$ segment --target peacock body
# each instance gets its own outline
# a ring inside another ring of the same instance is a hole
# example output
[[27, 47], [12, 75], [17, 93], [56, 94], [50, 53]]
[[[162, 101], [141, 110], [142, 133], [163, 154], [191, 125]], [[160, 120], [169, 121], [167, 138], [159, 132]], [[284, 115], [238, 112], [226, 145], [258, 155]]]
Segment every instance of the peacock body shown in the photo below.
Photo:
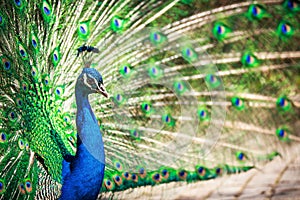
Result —
[[[210, 183], [215, 187], [220, 180], [232, 180], [230, 174], [246, 174], [283, 165], [282, 170], [273, 174], [277, 186], [289, 165], [296, 162], [299, 149], [300, 79], [299, 20], [300, 2], [293, 0], [230, 1], [184, 0], [149, 1], [127, 0], [96, 1], [88, 0], [32, 0], [6, 0], [0, 3], [0, 85], [0, 135], [0, 199], [81, 199], [100, 198], [141, 199], [176, 198], [173, 194], [187, 190], [192, 192]], [[240, 178], [245, 185], [231, 196], [237, 198], [247, 194], [247, 184], [253, 178]], [[108, 99], [92, 93], [102, 87], [102, 94], [107, 97], [103, 84], [110, 95]], [[214, 197], [211, 192], [202, 197], [196, 196], [192, 199]]]

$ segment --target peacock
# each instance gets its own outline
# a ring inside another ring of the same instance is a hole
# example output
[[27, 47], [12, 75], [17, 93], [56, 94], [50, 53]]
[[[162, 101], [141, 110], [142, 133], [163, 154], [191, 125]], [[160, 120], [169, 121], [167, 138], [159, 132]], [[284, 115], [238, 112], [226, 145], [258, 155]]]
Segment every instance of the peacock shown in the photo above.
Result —
[[260, 0], [256, 1], [222, 0], [218, 1], [198, 0], [35, 0], [5, 0], [0, 3], [0, 136], [0, 199], [199, 199], [292, 198], [298, 198], [297, 187], [299, 183], [300, 117], [300, 2], [296, 0]]

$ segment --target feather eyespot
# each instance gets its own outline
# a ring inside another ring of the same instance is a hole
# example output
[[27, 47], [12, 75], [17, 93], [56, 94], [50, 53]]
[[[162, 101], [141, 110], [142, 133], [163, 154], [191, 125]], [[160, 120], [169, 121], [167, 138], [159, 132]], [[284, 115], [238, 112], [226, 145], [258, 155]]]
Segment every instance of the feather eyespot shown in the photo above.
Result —
[[138, 182], [138, 176], [136, 174], [132, 174], [131, 177], [132, 181], [137, 182]]
[[32, 77], [35, 79], [37, 79], [37, 71], [36, 67], [32, 67], [31, 72]]
[[19, 107], [19, 108], [23, 106], [23, 100], [21, 98], [17, 98], [15, 102], [16, 102], [17, 107]]
[[26, 92], [28, 91], [28, 87], [27, 83], [23, 83], [22, 85], [22, 89], [25, 93]]
[[35, 50], [39, 50], [37, 49], [38, 47], [38, 40], [35, 34], [34, 33], [33, 31], [31, 34], [31, 44], [32, 46]]
[[277, 136], [279, 140], [286, 142], [290, 141], [289, 140], [289, 130], [285, 127], [280, 127], [282, 128], [278, 128], [276, 131], [276, 136]]
[[116, 100], [119, 102], [120, 102], [124, 99], [123, 98], [121, 94], [117, 94], [116, 96]]
[[22, 193], [20, 194], [25, 194], [26, 192], [25, 187], [23, 183], [19, 183], [19, 187], [18, 185], [19, 191]]
[[168, 179], [169, 177], [169, 171], [167, 169], [163, 169], [161, 172], [161, 174], [164, 179]]
[[7, 141], [7, 137], [6, 133], [2, 132], [0, 134], [0, 143], [5, 143]]
[[31, 41], [32, 43], [32, 45], [35, 49], [37, 47], [37, 43], [35, 39], [32, 39]]
[[19, 191], [22, 193], [20, 194], [25, 194], [26, 192], [25, 187], [23, 183], [19, 183], [19, 187], [18, 185]]
[[292, 106], [290, 101], [285, 97], [281, 97], [279, 98], [278, 98], [276, 102], [277, 108], [278, 110], [283, 111], [288, 111], [292, 109]]
[[188, 89], [186, 86], [185, 82], [180, 81], [176, 81], [175, 83], [174, 81], [173, 87], [175, 91], [178, 95], [183, 95]]
[[145, 178], [147, 174], [145, 169], [142, 167], [141, 167], [138, 169], [139, 175], [141, 178]]
[[206, 173], [206, 171], [204, 167], [200, 166], [197, 168], [197, 172], [199, 176], [204, 176]]
[[221, 175], [223, 171], [220, 167], [217, 167], [215, 170], [215, 171], [217, 175]]
[[202, 121], [208, 121], [210, 118], [209, 114], [207, 109], [203, 107], [200, 107], [198, 110], [198, 116], [201, 122]]
[[240, 98], [236, 97], [233, 97], [231, 100], [233, 108], [234, 107], [238, 110], [243, 110], [245, 107], [244, 101]]
[[136, 140], [140, 140], [140, 134], [138, 130], [134, 129], [130, 131], [130, 134], [132, 138]]
[[31, 180], [27, 179], [25, 181], [25, 189], [27, 193], [31, 193], [33, 189], [32, 187], [32, 183]]
[[152, 107], [150, 102], [144, 102], [141, 104], [141, 108], [144, 114], [145, 113], [147, 115], [151, 114], [153, 112]]
[[208, 74], [207, 76], [206, 74], [205, 81], [209, 88], [217, 88], [221, 83], [220, 78], [217, 76], [212, 74]]
[[114, 183], [111, 181], [107, 179], [104, 180], [104, 186], [107, 188], [105, 189], [112, 190], [114, 189]]
[[59, 87], [56, 87], [55, 91], [53, 92], [55, 92], [55, 96], [57, 99], [61, 98], [62, 94], [63, 95], [64, 90], [61, 86], [57, 86]]
[[115, 175], [113, 178], [114, 182], [119, 186], [121, 185], [123, 181], [121, 177], [119, 175]]
[[236, 158], [240, 161], [245, 161], [246, 159], [246, 155], [242, 152], [237, 152], [236, 154]]
[[48, 75], [44, 75], [43, 78], [43, 82], [45, 86], [48, 86], [49, 84], [49, 76]]
[[178, 177], [183, 180], [185, 180], [188, 174], [187, 173], [185, 170], [182, 170], [178, 171]]
[[152, 44], [156, 45], [160, 45], [164, 43], [167, 39], [167, 38], [164, 34], [160, 32], [154, 31], [155, 32], [151, 32], [150, 35], [150, 40]]
[[2, 61], [4, 69], [7, 71], [11, 69], [11, 62], [8, 60], [4, 58], [3, 57]]
[[23, 139], [19, 139], [18, 141], [18, 145], [21, 150], [23, 150], [25, 148], [25, 144]]
[[158, 173], [154, 173], [152, 176], [152, 180], [156, 183], [160, 183], [161, 181], [161, 175]]
[[18, 116], [16, 112], [12, 111], [11, 110], [8, 114], [8, 119], [12, 122], [16, 122], [18, 118]]
[[5, 181], [1, 179], [0, 180], [0, 194], [4, 194], [4, 193], [6, 190]]
[[71, 122], [71, 118], [69, 113], [65, 113], [63, 116], [63, 118], [64, 122], [69, 123]]
[[49, 17], [51, 15], [52, 11], [51, 6], [45, 1], [43, 1], [42, 10], [43, 10], [43, 14]]
[[29, 143], [27, 141], [25, 144], [26, 151], [30, 150], [29, 149]]
[[15, 5], [19, 7], [21, 6], [21, 0], [14, 0]]
[[115, 161], [114, 164], [115, 168], [119, 171], [123, 171], [123, 166], [119, 161]]
[[79, 28], [81, 33], [84, 34], [86, 34], [86, 30], [84, 26], [82, 24]]
[[126, 180], [131, 180], [131, 177], [129, 172], [123, 172], [122, 175]]
[[26, 51], [24, 46], [19, 42], [16, 44], [18, 45], [19, 55], [21, 56], [22, 60], [27, 60], [28, 58], [27, 51]]

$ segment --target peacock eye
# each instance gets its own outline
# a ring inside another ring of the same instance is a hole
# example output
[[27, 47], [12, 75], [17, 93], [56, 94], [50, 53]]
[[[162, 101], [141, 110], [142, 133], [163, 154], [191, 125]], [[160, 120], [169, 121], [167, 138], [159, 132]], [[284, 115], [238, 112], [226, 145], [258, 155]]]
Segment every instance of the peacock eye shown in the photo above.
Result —
[[184, 179], [186, 178], [187, 174], [187, 172], [185, 170], [181, 170], [178, 172], [179, 178]]
[[32, 77], [36, 79], [37, 77], [37, 71], [36, 67], [32, 67], [31, 72]]
[[50, 16], [52, 11], [51, 12], [51, 8], [49, 4], [45, 1], [43, 3], [42, 9], [43, 7], [43, 12], [46, 16]]
[[60, 99], [62, 95], [64, 91], [64, 90], [61, 86], [57, 86], [59, 87], [56, 87], [55, 91], [54, 89], [55, 97], [59, 99], [59, 97]]
[[33, 48], [37, 50], [38, 44], [37, 40], [38, 42], [38, 40], [35, 34], [33, 32], [31, 35], [31, 44]]
[[25, 49], [22, 44], [19, 43], [18, 46], [19, 44], [19, 53], [23, 60], [27, 60], [27, 53]]
[[3, 194], [5, 191], [5, 184], [4, 180], [0, 179], [0, 194]]
[[145, 173], [145, 169], [144, 168], [140, 168], [139, 171], [140, 174], [144, 174]]
[[35, 49], [37, 45], [37, 43], [35, 39], [32, 39], [32, 44]]
[[217, 33], [219, 34], [223, 34], [225, 31], [225, 27], [220, 25], [218, 25], [217, 28]]
[[10, 111], [8, 115], [8, 119], [12, 122], [15, 122], [17, 120], [17, 116], [18, 117], [16, 112], [12, 111]]
[[86, 33], [86, 30], [84, 26], [82, 24], [79, 28], [81, 33], [84, 34]]
[[70, 115], [71, 114], [65, 113], [63, 116], [63, 120], [68, 123], [72, 120], [69, 119], [71, 118]]
[[168, 179], [169, 177], [169, 173], [167, 169], [163, 169], [161, 172], [161, 174], [164, 179]]
[[16, 6], [20, 7], [21, 5], [21, 0], [14, 0]]
[[122, 171], [123, 170], [123, 166], [120, 162], [116, 160], [115, 162], [114, 160], [114, 165], [115, 167], [118, 171]]
[[131, 177], [134, 182], [137, 182], [138, 180], [138, 176], [136, 174], [132, 174], [132, 176]]
[[79, 26], [79, 32], [84, 35], [87, 34], [88, 26], [88, 24], [86, 23], [81, 23]]
[[252, 15], [255, 17], [259, 16], [261, 14], [262, 10], [256, 5], [254, 5], [251, 10], [252, 11]]
[[119, 175], [115, 175], [113, 178], [114, 181], [119, 187], [122, 183], [122, 179]]
[[19, 139], [18, 141], [18, 145], [21, 150], [23, 150], [25, 147], [23, 139]]
[[246, 158], [245, 154], [242, 152], [237, 152], [236, 154], [236, 158], [240, 161], [244, 161]]
[[203, 173], [204, 169], [203, 167], [199, 167], [198, 169], [198, 173], [201, 174]]
[[118, 101], [122, 101], [122, 95], [118, 94], [116, 96], [116, 100]]
[[22, 86], [23, 91], [26, 92], [28, 90], [28, 86], [27, 83], [23, 83]]
[[0, 138], [0, 143], [5, 143], [7, 139], [6, 133], [2, 132], [1, 131]]
[[29, 143], [27, 141], [25, 144], [26, 151], [30, 150], [29, 149]]
[[25, 194], [26, 193], [24, 184], [22, 183], [20, 183], [18, 187], [20, 192], [22, 193], [20, 194]]
[[25, 188], [27, 193], [31, 193], [33, 188], [32, 189], [32, 184], [30, 180], [28, 179], [26, 180], [25, 181]]
[[159, 173], [154, 173], [152, 176], [152, 180], [157, 183], [159, 183], [161, 181], [161, 177]]
[[277, 34], [281, 37], [289, 37], [293, 35], [294, 33], [294, 28], [287, 22], [283, 21], [279, 23], [277, 30]]
[[109, 190], [113, 190], [114, 189], [114, 185], [113, 182], [107, 179], [105, 179], [104, 182], [104, 186]]
[[276, 131], [276, 136], [277, 136], [279, 140], [284, 141], [289, 141], [289, 136], [288, 129], [284, 127], [280, 128], [279, 127]]
[[150, 78], [154, 79], [161, 78], [163, 74], [163, 70], [158, 66], [151, 66], [148, 70], [148, 74]]
[[46, 76], [44, 78], [44, 84], [47, 86], [49, 83], [49, 78], [50, 77]]
[[2, 57], [2, 62], [4, 70], [6, 70], [7, 71], [11, 69], [11, 63], [6, 57]]
[[184, 82], [180, 81], [176, 81], [176, 83], [175, 81], [173, 87], [176, 93], [180, 95], [184, 94], [187, 90], [186, 85], [185, 86]]
[[156, 45], [160, 45], [164, 43], [167, 39], [167, 37], [163, 34], [160, 32], [156, 32], [158, 31], [150, 33], [150, 40], [152, 43], [152, 44]]
[[53, 56], [54, 61], [57, 61], [58, 60], [58, 56], [57, 53], [54, 53]]

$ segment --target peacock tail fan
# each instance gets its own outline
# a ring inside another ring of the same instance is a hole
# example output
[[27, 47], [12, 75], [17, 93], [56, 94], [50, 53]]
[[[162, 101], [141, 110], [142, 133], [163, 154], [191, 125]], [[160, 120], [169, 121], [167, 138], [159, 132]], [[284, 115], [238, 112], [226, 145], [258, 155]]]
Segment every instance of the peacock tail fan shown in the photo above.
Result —
[[[6, 0], [0, 3], [0, 94], [0, 153], [0, 199], [54, 199], [59, 197], [62, 180], [62, 161], [75, 155], [77, 134], [75, 124], [75, 114], [76, 108], [74, 90], [76, 79], [87, 62], [101, 73], [110, 98], [105, 99], [90, 95], [90, 101], [99, 123], [105, 145], [106, 159], [105, 175], [100, 196], [106, 198], [124, 198], [122, 191], [147, 185], [153, 188], [170, 182], [189, 183], [214, 179], [227, 174], [233, 174], [261, 168], [278, 156], [284, 159], [294, 158], [297, 153], [294, 148], [300, 145], [299, 128], [295, 125], [299, 120], [300, 109], [299, 90], [300, 81], [299, 18], [300, 5], [298, 1], [264, 0], [254, 3], [250, 1], [221, 1], [217, 2], [188, 0], [147, 1], [127, 0], [101, 1], [41, 0]], [[84, 44], [98, 48], [98, 53], [77, 52]]]

